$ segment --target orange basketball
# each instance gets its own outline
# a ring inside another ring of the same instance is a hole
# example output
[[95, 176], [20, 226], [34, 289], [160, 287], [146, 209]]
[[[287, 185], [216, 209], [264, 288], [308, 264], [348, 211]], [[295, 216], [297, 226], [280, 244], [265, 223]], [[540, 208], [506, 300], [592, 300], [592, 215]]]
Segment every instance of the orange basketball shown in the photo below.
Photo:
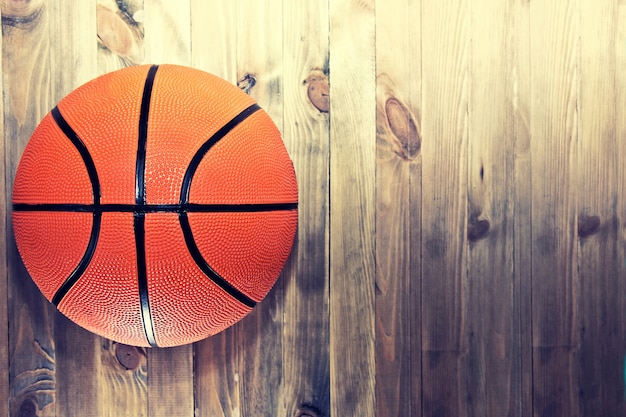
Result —
[[182, 66], [135, 66], [101, 76], [70, 93], [40, 122], [26, 147], [17, 170], [13, 191], [13, 226], [17, 247], [28, 271], [44, 296], [71, 320], [89, 330], [116, 341], [137, 346], [175, 346], [203, 339], [224, 329], [243, 318], [271, 290], [290, 252], [297, 225], [297, 186], [293, 166], [279, 132], [267, 114], [251, 98], [232, 84], [204, 72]]

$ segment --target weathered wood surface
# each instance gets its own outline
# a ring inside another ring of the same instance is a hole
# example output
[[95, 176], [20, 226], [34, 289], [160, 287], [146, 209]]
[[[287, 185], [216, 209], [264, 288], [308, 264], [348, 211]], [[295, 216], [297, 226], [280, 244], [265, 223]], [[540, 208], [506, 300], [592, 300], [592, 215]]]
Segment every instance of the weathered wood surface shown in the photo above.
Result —
[[[0, 346], [0, 416], [381, 416], [450, 417], [475, 416], [540, 417], [626, 416], [626, 115], [626, 3], [622, 0], [388, 0], [285, 1], [281, 0], [2, 0], [2, 111], [4, 180], [0, 184], [0, 233], [5, 236], [0, 249]], [[169, 349], [137, 349], [94, 336], [61, 316], [41, 296], [24, 269], [15, 248], [10, 222], [12, 181], [22, 151], [35, 126], [60, 98], [89, 78], [130, 65], [165, 62], [189, 65], [217, 74], [246, 91], [268, 111], [280, 129], [295, 166], [300, 190], [299, 229], [290, 259], [272, 292], [246, 319], [218, 335], [192, 345]]]

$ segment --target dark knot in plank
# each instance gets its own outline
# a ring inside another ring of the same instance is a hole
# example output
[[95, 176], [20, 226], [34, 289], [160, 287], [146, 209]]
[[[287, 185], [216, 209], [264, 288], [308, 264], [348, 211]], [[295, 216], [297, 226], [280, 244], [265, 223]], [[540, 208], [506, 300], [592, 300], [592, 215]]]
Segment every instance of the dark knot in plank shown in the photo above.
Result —
[[580, 215], [578, 219], [578, 236], [583, 239], [595, 234], [598, 230], [601, 223], [599, 216], [592, 216]]

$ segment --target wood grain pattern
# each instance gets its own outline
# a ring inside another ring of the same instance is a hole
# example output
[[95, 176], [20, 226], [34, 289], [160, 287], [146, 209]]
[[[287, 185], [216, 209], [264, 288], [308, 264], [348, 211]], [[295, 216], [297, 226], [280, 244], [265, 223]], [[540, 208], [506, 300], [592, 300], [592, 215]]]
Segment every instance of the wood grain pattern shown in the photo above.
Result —
[[421, 355], [420, 326], [420, 268], [419, 257], [421, 240], [420, 231], [421, 136], [419, 115], [421, 79], [419, 62], [421, 44], [420, 39], [420, 5], [402, 0], [376, 10], [377, 118], [376, 193], [376, 393], [376, 415], [421, 416], [420, 375]]
[[[282, 340], [284, 281], [281, 276], [265, 299], [243, 320], [239, 323], [237, 335], [239, 348], [239, 378], [246, 383], [240, 384], [241, 406], [241, 415], [278, 415], [281, 408], [280, 404], [282, 385], [281, 377], [283, 373]], [[238, 0], [237, 5], [237, 19], [235, 30], [237, 37], [237, 78], [239, 87], [257, 101], [270, 116], [280, 131], [283, 132], [283, 79], [281, 70], [283, 63], [283, 42], [282, 25], [267, 25], [268, 21], [282, 22], [282, 2], [274, 0]]]
[[[50, 74], [51, 82], [50, 104], [54, 105], [71, 91], [97, 75], [97, 55], [96, 10], [93, 3], [84, 2], [79, 4], [67, 1], [49, 2]], [[57, 312], [54, 317], [54, 341], [55, 367], [64, 371], [56, 373], [56, 390], [55, 407], [57, 415], [79, 414], [84, 415], [103, 413], [102, 407], [104, 403], [100, 398], [99, 376], [100, 364], [99, 350], [100, 338], [74, 324]], [[66, 71], [67, 66], [73, 71]], [[85, 39], [92, 39], [87, 43]]]
[[309, 93], [317, 85], [321, 92], [328, 83], [328, 2], [319, 0], [302, 3], [283, 2], [283, 138], [293, 160], [299, 187], [299, 229], [291, 256], [284, 273], [282, 398], [279, 399], [279, 415], [289, 416], [308, 415], [326, 416], [330, 414], [329, 350], [329, 256], [328, 252], [329, 226], [328, 170], [329, 162], [329, 114], [316, 106]]
[[537, 415], [557, 415], [578, 416], [578, 374], [575, 369], [578, 360], [577, 303], [578, 282], [575, 268], [578, 257], [575, 248], [576, 222], [573, 166], [576, 156], [579, 69], [578, 64], [578, 11], [573, 3], [565, 1], [530, 4], [530, 43], [532, 52], [531, 83], [532, 97], [531, 101], [532, 203], [532, 317], [533, 347], [533, 409]]
[[[616, 191], [617, 195], [616, 208], [618, 220], [617, 252], [616, 250], [617, 263], [615, 277], [620, 277], [626, 276], [626, 198], [626, 164], [620, 163], [626, 159], [626, 141], [617, 139], [616, 155], [618, 163], [617, 170], [617, 182]], [[616, 110], [626, 107], [626, 74], [618, 69], [626, 65], [626, 51], [623, 46], [626, 42], [626, 2], [619, 2], [614, 11], [615, 37], [615, 82]], [[626, 415], [626, 347], [622, 346], [621, 351], [623, 355], [622, 359], [615, 366], [619, 369], [623, 369], [623, 381], [614, 387], [618, 399], [621, 395], [622, 400], [618, 406], [618, 416]], [[623, 138], [626, 131], [626, 119], [616, 112], [615, 138]], [[611, 320], [617, 320], [616, 325], [622, 335], [626, 331], [626, 323], [613, 315], [611, 315]], [[617, 294], [622, 294], [626, 292], [626, 280], [617, 278]], [[626, 298], [617, 298], [617, 311], [626, 311]], [[599, 383], [602, 388], [607, 385], [603, 377]]]
[[515, 0], [510, 3], [511, 16], [509, 29], [508, 62], [507, 68], [510, 75], [510, 86], [511, 114], [513, 126], [512, 134], [514, 142], [510, 151], [514, 154], [514, 161], [513, 194], [514, 216], [513, 214], [514, 276], [513, 302], [519, 318], [513, 325], [513, 334], [518, 334], [519, 356], [515, 359], [521, 372], [518, 381], [511, 381], [518, 384], [520, 399], [518, 415], [527, 417], [533, 413], [533, 366], [532, 331], [532, 278], [532, 230], [530, 226], [532, 221], [531, 172], [531, 133], [530, 129], [531, 85], [530, 16], [530, 3], [523, 0]]
[[348, 415], [373, 416], [375, 408], [375, 349], [374, 296], [375, 276], [374, 219], [376, 105], [375, 88], [375, 17], [374, 2], [353, 0], [332, 0], [329, 5], [330, 29], [330, 64], [331, 68], [330, 103], [330, 288], [330, 359], [331, 415]]
[[[4, 134], [7, 196], [11, 195], [13, 179], [20, 155], [33, 129], [50, 107], [50, 71], [49, 8], [41, 2], [25, 5], [12, 2], [3, 5], [3, 58], [5, 126]], [[55, 399], [56, 375], [54, 345], [54, 310], [38, 291], [22, 265], [9, 227], [7, 242], [7, 250], [9, 333], [9, 412], [12, 417], [25, 410], [43, 416], [55, 416]]]
[[468, 2], [460, 0], [443, 2], [424, 2], [422, 6], [423, 39], [422, 60], [422, 130], [423, 134], [422, 153], [422, 345], [423, 415], [465, 415], [465, 368], [467, 364], [468, 337], [467, 332], [467, 216], [468, 156], [467, 152], [469, 93], [469, 17]]
[[[7, 268], [2, 268], [0, 275], [0, 372], [0, 398], [6, 399], [10, 399], [9, 390], [10, 381], [8, 372], [4, 371], [9, 369], [9, 333], [8, 288], [8, 272]], [[6, 185], [5, 181], [0, 180], [0, 236], [7, 236], [7, 200]], [[7, 240], [0, 237], [0, 265], [7, 266]], [[0, 117], [0, 130], [3, 134], [2, 140], [0, 140], [0, 152], [3, 156], [6, 155], [6, 148], [4, 137], [4, 117]], [[5, 416], [9, 414], [8, 404], [8, 400], [0, 402], [0, 415]], [[2, 167], [1, 173], [6, 176], [5, 158], [3, 157], [0, 162]], [[0, 114], [4, 116], [4, 105], [3, 100], [0, 100]], [[4, 95], [4, 84], [3, 79], [0, 79], [0, 91]], [[5, 7], [0, 8], [0, 15], [4, 16], [5, 12]], [[2, 64], [3, 54], [0, 54], [0, 68], [4, 68]]]
[[[241, 416], [240, 389], [241, 379], [239, 369], [239, 348], [237, 338], [239, 327], [236, 325], [216, 335], [195, 344], [194, 374], [195, 378], [195, 407], [198, 415], [222, 416]], [[236, 49], [237, 41], [236, 29], [237, 15], [237, 3], [229, 0], [209, 2], [202, 0], [191, 0], [191, 23], [192, 65], [201, 69], [210, 72], [227, 80], [233, 84], [237, 83]]]
[[[513, 216], [515, 212], [514, 179], [514, 153], [509, 151], [514, 145], [511, 91], [511, 74], [506, 70], [509, 58], [507, 54], [508, 27], [511, 15], [511, 2], [497, 2], [487, 1], [473, 1], [471, 12], [471, 47], [470, 70], [472, 82], [469, 103], [468, 152], [469, 158], [467, 238], [469, 242], [468, 257], [468, 270], [467, 317], [469, 337], [467, 364], [468, 415], [483, 415], [514, 416], [519, 415], [521, 369], [517, 360], [520, 356], [520, 340], [515, 330], [519, 317], [513, 298], [515, 292]], [[498, 106], [484, 105], [491, 101], [502, 104]]]
[[620, 229], [617, 209], [618, 193], [618, 139], [616, 132], [616, 88], [615, 42], [616, 20], [615, 3], [611, 1], [602, 1], [591, 4], [580, 2], [580, 108], [578, 114], [579, 130], [576, 186], [578, 190], [577, 207], [579, 306], [580, 349], [578, 371], [580, 376], [579, 387], [579, 412], [580, 416], [603, 415], [620, 415], [625, 409], [623, 390], [614, 389], [623, 383], [624, 375], [623, 361], [626, 348], [623, 323], [612, 318], [614, 311], [624, 311], [624, 295], [626, 291], [622, 280], [616, 278], [614, 273], [624, 266], [618, 255]]
[[[339, 0], [302, 2], [278, 0], [49, 0], [2, 0], [2, 112], [4, 175], [0, 190], [0, 231], [6, 238], [0, 249], [0, 300], [0, 389], [0, 414], [15, 417], [92, 415], [103, 416], [389, 416], [626, 417], [626, 296], [626, 119], [622, 115], [626, 97], [626, 0], [571, 1], [487, 0]], [[275, 288], [250, 316], [222, 333], [195, 344], [172, 349], [138, 349], [95, 336], [67, 321], [42, 297], [25, 270], [16, 249], [10, 224], [12, 180], [23, 148], [39, 120], [62, 96], [95, 75], [147, 62], [187, 64], [223, 77], [255, 98], [279, 126], [296, 170], [299, 186], [299, 228], [292, 254]]]

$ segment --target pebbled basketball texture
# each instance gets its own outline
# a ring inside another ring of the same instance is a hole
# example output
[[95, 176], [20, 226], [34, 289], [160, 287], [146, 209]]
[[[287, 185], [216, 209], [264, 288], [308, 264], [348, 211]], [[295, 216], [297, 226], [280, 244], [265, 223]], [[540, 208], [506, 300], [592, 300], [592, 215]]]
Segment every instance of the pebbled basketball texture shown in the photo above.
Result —
[[290, 252], [296, 231], [298, 192], [293, 166], [278, 130], [266, 113], [245, 93], [224, 80], [192, 68], [170, 65], [129, 67], [94, 79], [66, 96], [38, 125], [25, 149], [16, 173], [13, 189], [13, 228], [17, 246], [26, 268], [43, 295], [72, 321], [99, 335], [130, 345], [167, 347], [191, 343], [219, 332], [243, 318], [269, 292], [279, 275]]

